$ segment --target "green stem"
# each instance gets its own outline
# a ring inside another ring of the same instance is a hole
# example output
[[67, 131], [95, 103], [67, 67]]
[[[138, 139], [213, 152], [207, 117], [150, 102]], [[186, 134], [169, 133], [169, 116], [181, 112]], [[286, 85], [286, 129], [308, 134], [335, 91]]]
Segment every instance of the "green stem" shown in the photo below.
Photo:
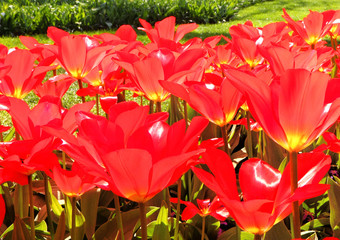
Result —
[[248, 151], [248, 159], [251, 158], [253, 158], [253, 151], [252, 140], [252, 136], [250, 124], [250, 113], [251, 112], [247, 111], [247, 116], [246, 114], [247, 122], [247, 135]]
[[224, 126], [220, 127], [221, 129], [222, 136], [224, 143], [224, 151], [230, 156], [231, 156], [229, 146], [227, 135], [227, 129], [225, 124]]
[[186, 126], [186, 130], [188, 127], [188, 114], [187, 107], [187, 103], [184, 99], [183, 101], [184, 111], [184, 117]]
[[178, 180], [177, 193], [177, 200], [176, 217], [176, 222], [175, 229], [174, 240], [177, 240], [178, 238], [179, 230], [179, 226], [180, 210], [180, 206], [181, 202], [180, 204], [181, 196], [181, 187], [182, 183], [181, 179]]
[[66, 169], [66, 155], [64, 151], [62, 151], [62, 166], [65, 171]]
[[76, 224], [75, 220], [76, 212], [76, 197], [70, 197], [72, 208], [72, 224], [71, 235], [71, 239], [76, 239]]
[[[298, 175], [297, 156], [297, 152], [290, 152], [289, 156], [290, 160], [290, 164], [291, 180], [290, 178], [291, 184], [291, 194], [293, 194], [297, 188], [298, 186]], [[292, 233], [293, 238], [301, 238], [300, 227], [300, 220], [299, 205], [298, 201], [296, 201], [292, 203], [292, 210], [293, 208], [292, 214], [293, 218]]]
[[191, 203], [193, 199], [192, 198], [192, 173], [191, 169], [187, 172], [188, 180], [188, 194], [189, 200]]
[[29, 175], [28, 178], [29, 189], [29, 193], [30, 211], [30, 219], [31, 235], [31, 239], [35, 239], [35, 233], [34, 216], [34, 212], [33, 195], [33, 188], [32, 179], [32, 175]]
[[99, 94], [96, 94], [96, 114], [99, 115]]
[[120, 229], [121, 240], [124, 240], [125, 239], [124, 232], [123, 224], [122, 219], [120, 208], [119, 196], [115, 194], [114, 195], [114, 202], [116, 211], [116, 215], [119, 229]]
[[154, 105], [154, 101], [150, 100], [149, 105], [149, 114], [151, 114], [155, 111], [153, 111]]
[[[82, 81], [81, 79], [78, 79], [78, 82], [79, 90], [83, 88]], [[86, 97], [82, 96], [81, 95], [82, 103], [85, 103], [85, 98]]]
[[262, 240], [263, 239], [263, 235], [255, 234], [254, 236], [254, 240]]
[[156, 102], [156, 113], [162, 112], [161, 106], [161, 102]]
[[[337, 139], [339, 139], [340, 137], [340, 124], [338, 123], [337, 122], [335, 131]], [[338, 170], [340, 167], [340, 153], [338, 153], [338, 159], [336, 163]]]
[[236, 223], [236, 238], [237, 240], [241, 240], [241, 232], [240, 228]]
[[205, 222], [206, 216], [203, 216], [202, 219], [202, 229], [201, 236], [201, 240], [204, 240], [205, 234]]
[[147, 226], [146, 215], [146, 211], [145, 204], [141, 202], [142, 203], [139, 203], [140, 216], [141, 224], [141, 234], [142, 238], [140, 239], [144, 240], [147, 240]]
[[52, 221], [51, 213], [50, 200], [50, 194], [49, 190], [48, 185], [49, 180], [47, 175], [43, 172], [44, 178], [45, 196], [46, 209], [47, 211], [48, 225], [49, 231], [51, 235], [51, 239], [54, 239], [54, 229]]
[[24, 186], [18, 184], [17, 186], [18, 194], [18, 205], [17, 203], [19, 217], [22, 218], [24, 217], [24, 205], [23, 207], [24, 199]]

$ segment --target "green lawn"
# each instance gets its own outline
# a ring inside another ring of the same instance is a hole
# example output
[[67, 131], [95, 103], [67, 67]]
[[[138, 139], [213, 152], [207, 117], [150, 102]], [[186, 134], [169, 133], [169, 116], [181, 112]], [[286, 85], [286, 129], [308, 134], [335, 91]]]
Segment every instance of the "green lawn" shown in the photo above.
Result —
[[[232, 20], [226, 23], [212, 24], [200, 25], [200, 27], [192, 33], [188, 34], [184, 40], [194, 37], [198, 37], [205, 38], [211, 36], [223, 34], [224, 35], [228, 35], [228, 30], [230, 26], [240, 23], [243, 23], [247, 20], [251, 20], [255, 26], [263, 26], [271, 22], [279, 21], [283, 21], [282, 14], [282, 8], [286, 8], [289, 15], [295, 20], [300, 20], [309, 13], [309, 10], [320, 11], [320, 12], [332, 9], [340, 9], [340, 1], [336, 0], [320, 0], [316, 1], [312, 0], [298, 0], [294, 1], [290, 0], [271, 0], [253, 5], [240, 10]], [[20, 42], [18, 37], [0, 37], [0, 43], [10, 47], [16, 47], [23, 48], [23, 46]], [[45, 35], [34, 35], [40, 42], [51, 43]], [[138, 39], [145, 43], [148, 42], [146, 35], [138, 31]], [[91, 35], [108, 31], [101, 30], [103, 31], [98, 31], [82, 32]]]

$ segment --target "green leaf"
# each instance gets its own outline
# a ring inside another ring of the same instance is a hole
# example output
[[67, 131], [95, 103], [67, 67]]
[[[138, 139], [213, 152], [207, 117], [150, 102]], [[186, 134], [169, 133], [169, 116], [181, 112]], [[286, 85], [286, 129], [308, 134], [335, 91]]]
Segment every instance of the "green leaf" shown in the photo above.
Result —
[[[85, 232], [85, 219], [83, 215], [78, 209], [76, 206], [75, 226], [76, 224], [76, 239], [82, 240]], [[70, 200], [69, 197], [65, 197], [65, 203], [66, 221], [66, 225], [70, 231], [71, 227], [72, 229], [72, 205]]]
[[167, 204], [163, 201], [162, 205], [157, 218], [156, 223], [152, 237], [152, 240], [170, 240], [169, 228], [168, 215], [168, 208]]
[[[125, 239], [132, 239], [134, 233], [140, 226], [140, 216], [139, 209], [134, 209], [126, 212], [122, 212], [122, 218], [124, 231]], [[118, 229], [117, 219], [116, 216], [100, 226], [92, 237], [92, 239], [101, 240], [106, 240], [115, 239], [116, 235], [117, 235]], [[147, 207], [147, 218], [149, 217], [159, 209], [158, 207]]]
[[265, 235], [265, 236], [264, 240], [278, 240], [276, 239], [285, 240], [289, 240], [291, 239], [291, 235], [284, 223], [283, 220], [272, 227]]
[[328, 218], [321, 218], [319, 219], [314, 219], [311, 221], [303, 225], [301, 228], [302, 231], [315, 230], [317, 230], [322, 231], [325, 227], [330, 225], [330, 219]]
[[50, 182], [48, 180], [48, 193], [50, 197], [51, 201], [51, 208], [53, 212], [56, 216], [60, 217], [61, 214], [64, 210], [62, 206], [60, 204], [56, 197], [52, 194], [52, 190]]
[[[218, 240], [238, 240], [236, 234], [236, 227], [233, 227], [221, 234], [218, 238]], [[254, 235], [250, 233], [243, 231], [241, 231], [241, 239], [244, 240], [252, 240], [254, 239]]]
[[81, 200], [81, 210], [84, 216], [86, 221], [85, 228], [85, 233], [88, 239], [90, 239], [93, 235], [95, 231], [97, 216], [98, 205], [100, 196], [100, 192], [101, 192], [99, 188], [95, 189], [93, 189], [82, 195]]
[[14, 228], [12, 236], [12, 240], [21, 240], [25, 239], [26, 240], [30, 240], [31, 238], [30, 234], [28, 230], [28, 229], [23, 221], [17, 216], [15, 218], [14, 224]]
[[16, 128], [12, 127], [9, 132], [4, 138], [4, 142], [7, 142], [11, 140], [11, 138], [12, 140], [15, 133], [15, 129]]
[[66, 223], [65, 220], [65, 213], [63, 210], [62, 213], [60, 215], [59, 219], [58, 226], [55, 233], [54, 240], [64, 240], [65, 238]]
[[332, 228], [334, 233], [333, 234], [334, 237], [340, 238], [340, 213], [339, 215], [340, 209], [340, 197], [339, 199], [340, 193], [340, 184], [338, 184], [340, 180], [340, 179], [335, 176], [334, 175], [335, 182], [332, 178], [328, 178], [328, 183], [330, 184], [330, 188], [328, 191], [329, 198], [330, 212], [330, 224]]

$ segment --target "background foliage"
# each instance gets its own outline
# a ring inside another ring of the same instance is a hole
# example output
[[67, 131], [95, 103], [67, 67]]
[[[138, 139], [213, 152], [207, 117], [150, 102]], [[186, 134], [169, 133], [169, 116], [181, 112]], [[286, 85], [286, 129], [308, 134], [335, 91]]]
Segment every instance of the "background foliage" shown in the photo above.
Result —
[[0, 35], [18, 35], [27, 34], [46, 33], [48, 26], [54, 26], [62, 28], [69, 31], [79, 30], [108, 29], [112, 29], [124, 24], [129, 24], [135, 26], [139, 26], [138, 18], [143, 18], [153, 23], [171, 15], [177, 17], [177, 23], [191, 22], [202, 23], [213, 23], [224, 22], [230, 19], [240, 9], [255, 3], [264, 1], [266, 0], [163, 0], [70, 0], [0, 0]]

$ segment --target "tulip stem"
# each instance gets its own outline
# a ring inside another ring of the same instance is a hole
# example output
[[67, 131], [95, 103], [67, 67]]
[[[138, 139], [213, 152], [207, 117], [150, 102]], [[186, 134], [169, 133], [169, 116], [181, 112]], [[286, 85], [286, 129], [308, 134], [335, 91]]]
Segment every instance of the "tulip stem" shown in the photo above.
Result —
[[62, 166], [65, 171], [66, 169], [66, 156], [64, 151], [62, 151]]
[[248, 151], [248, 159], [251, 158], [253, 158], [253, 151], [252, 140], [252, 136], [250, 124], [250, 112], [248, 111], [246, 112], [247, 124], [247, 135]]
[[154, 111], [153, 112], [154, 108], [153, 110], [154, 106], [154, 101], [150, 100], [149, 105], [149, 114], [152, 114]]
[[177, 199], [176, 216], [176, 224], [175, 229], [174, 240], [177, 240], [178, 238], [179, 230], [179, 226], [180, 210], [180, 206], [181, 202], [180, 204], [181, 196], [181, 187], [182, 183], [181, 178], [178, 180], [177, 193]]
[[44, 173], [46, 172], [43, 172], [44, 178], [45, 196], [46, 212], [47, 210], [48, 226], [50, 232], [51, 238], [52, 239], [54, 239], [54, 229], [51, 216], [51, 211], [49, 194], [50, 194], [48, 186], [48, 181], [49, 183], [48, 176]]
[[[291, 184], [291, 194], [295, 194], [294, 193], [298, 186], [298, 177], [297, 152], [290, 152], [289, 156], [290, 160], [290, 164], [291, 180], [290, 178]], [[293, 238], [301, 238], [300, 227], [300, 218], [299, 207], [299, 203], [300, 202], [296, 201], [292, 203], [292, 209], [293, 209], [292, 213], [293, 221], [292, 230], [292, 234]]]
[[201, 240], [204, 240], [205, 236], [205, 224], [206, 220], [205, 222], [206, 216], [203, 216], [202, 219], [202, 229], [201, 236]]
[[34, 212], [33, 195], [33, 188], [32, 179], [32, 175], [29, 175], [28, 178], [29, 190], [29, 194], [30, 210], [30, 219], [31, 235], [31, 239], [35, 239], [35, 233], [34, 216]]
[[141, 234], [142, 238], [140, 239], [144, 240], [147, 240], [147, 228], [146, 215], [146, 211], [145, 204], [141, 202], [139, 204], [140, 215], [141, 225]]
[[254, 235], [254, 240], [262, 240], [263, 239], [263, 235], [257, 234]]
[[[337, 139], [339, 139], [340, 137], [340, 125], [338, 122], [336, 125], [335, 131]], [[338, 159], [336, 164], [338, 169], [340, 168], [340, 153], [338, 153]]]
[[120, 229], [121, 240], [124, 240], [125, 239], [124, 232], [123, 224], [122, 219], [120, 208], [119, 196], [115, 194], [114, 195], [114, 202], [116, 211], [116, 215], [119, 229]]
[[241, 232], [240, 228], [236, 223], [236, 238], [237, 240], [241, 240]]
[[[83, 88], [82, 81], [81, 79], [78, 79], [78, 82], [79, 90]], [[82, 96], [81, 95], [82, 103], [85, 103], [85, 98], [86, 97]]]
[[71, 235], [71, 239], [76, 239], [76, 225], [75, 221], [76, 211], [76, 197], [70, 197], [72, 209], [72, 222]]
[[96, 114], [99, 115], [99, 94], [96, 94]]
[[224, 151], [230, 156], [231, 156], [229, 146], [227, 135], [227, 130], [226, 125], [225, 125], [221, 127], [222, 139], [223, 137], [224, 145]]
[[161, 106], [161, 102], [156, 102], [156, 113], [162, 112]]
[[187, 103], [184, 99], [183, 101], [184, 111], [184, 117], [185, 121], [186, 129], [188, 128], [188, 114], [187, 107]]

